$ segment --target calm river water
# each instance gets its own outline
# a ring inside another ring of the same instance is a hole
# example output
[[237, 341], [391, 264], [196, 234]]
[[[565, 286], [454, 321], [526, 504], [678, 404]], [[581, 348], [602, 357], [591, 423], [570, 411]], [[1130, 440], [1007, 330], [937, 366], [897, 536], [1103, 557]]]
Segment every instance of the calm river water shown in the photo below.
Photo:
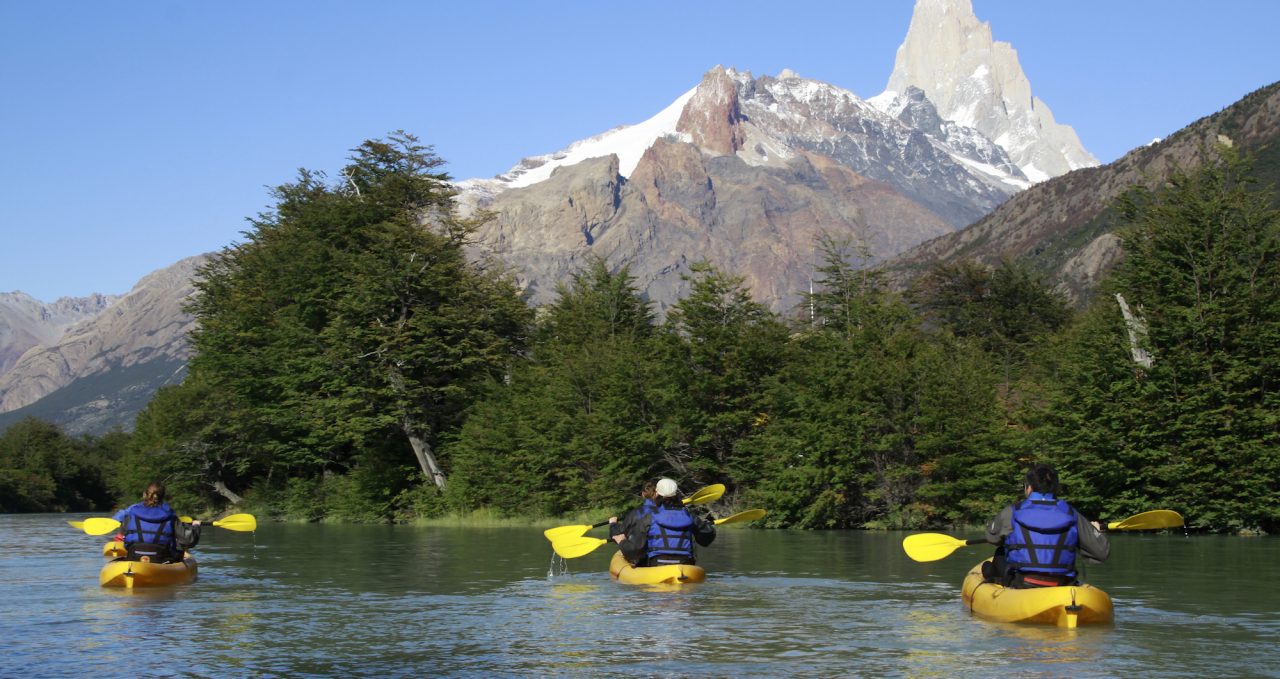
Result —
[[959, 586], [965, 572], [990, 550], [984, 547], [963, 548], [945, 560], [924, 565], [908, 560], [899, 545], [904, 533], [723, 530], [715, 544], [701, 552], [708, 582], [682, 589], [648, 589], [618, 584], [607, 576], [608, 548], [558, 564], [540, 530], [262, 524], [254, 534], [207, 528], [197, 553], [201, 576], [192, 584], [148, 591], [99, 588], [100, 539], [70, 529], [65, 515], [0, 515], [0, 677], [168, 676], [219, 677], [458, 676], [939, 677], [988, 677], [1012, 671], [1018, 677], [1216, 677], [1280, 676], [1280, 539], [1113, 533], [1113, 560], [1087, 568], [1087, 578], [1113, 595], [1116, 623], [1074, 630], [993, 623], [971, 618], [960, 603]]

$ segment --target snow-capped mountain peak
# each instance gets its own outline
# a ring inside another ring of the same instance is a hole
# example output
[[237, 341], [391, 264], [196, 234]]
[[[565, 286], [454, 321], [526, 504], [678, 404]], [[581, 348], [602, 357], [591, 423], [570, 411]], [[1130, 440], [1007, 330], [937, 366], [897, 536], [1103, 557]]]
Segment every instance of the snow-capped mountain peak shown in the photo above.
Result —
[[523, 159], [512, 169], [492, 179], [472, 179], [459, 183], [460, 189], [492, 194], [506, 189], [525, 187], [544, 181], [558, 168], [573, 165], [592, 158], [617, 155], [619, 159], [619, 174], [629, 176], [634, 170], [644, 152], [658, 139], [670, 136], [680, 138], [676, 128], [687, 103], [697, 91], [696, 87], [686, 92], [654, 116], [636, 125], [623, 125], [589, 138], [578, 141], [557, 152]]
[[975, 18], [970, 0], [917, 0], [907, 36], [897, 52], [894, 69], [884, 93], [870, 100], [883, 109], [910, 86], [921, 88], [943, 118], [964, 127], [974, 128], [1005, 149], [1027, 177], [1037, 182], [1083, 167], [1097, 166], [1098, 161], [1083, 148], [1073, 128], [1057, 123], [1047, 105], [1032, 94], [1030, 84], [1020, 66], [1017, 54], [1009, 43], [993, 41], [990, 25]]

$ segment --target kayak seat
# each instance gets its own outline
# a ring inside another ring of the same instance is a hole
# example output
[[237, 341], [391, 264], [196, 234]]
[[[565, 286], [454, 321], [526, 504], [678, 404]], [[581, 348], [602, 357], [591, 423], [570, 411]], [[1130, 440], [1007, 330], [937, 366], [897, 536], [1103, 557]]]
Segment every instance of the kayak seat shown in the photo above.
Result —
[[1051, 587], [1073, 585], [1079, 584], [1075, 578], [1054, 574], [1034, 572], [1026, 572], [1015, 570], [1011, 572], [1012, 578], [1006, 586], [1016, 589], [1028, 589], [1042, 587]]
[[132, 561], [140, 561], [145, 560], [155, 563], [173, 563], [182, 561], [183, 555], [181, 551], [175, 551], [167, 546], [149, 543], [136, 542], [126, 545], [126, 559]]
[[689, 556], [671, 555], [657, 555], [650, 558], [645, 565], [650, 566], [679, 565], [695, 565], [695, 559]]

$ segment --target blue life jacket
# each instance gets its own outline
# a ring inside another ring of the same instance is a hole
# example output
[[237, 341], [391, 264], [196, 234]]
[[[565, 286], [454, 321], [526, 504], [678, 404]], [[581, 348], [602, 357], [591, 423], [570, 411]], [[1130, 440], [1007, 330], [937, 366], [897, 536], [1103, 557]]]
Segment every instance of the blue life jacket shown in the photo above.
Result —
[[1076, 577], [1075, 564], [1078, 543], [1078, 522], [1076, 512], [1064, 501], [1055, 499], [1052, 494], [1033, 493], [1027, 499], [1014, 507], [1012, 515], [1012, 532], [1003, 539], [1008, 567], [1019, 571], [1056, 574], [1069, 578]]
[[122, 524], [121, 528], [125, 534], [124, 540], [127, 545], [136, 544], [155, 545], [173, 550], [177, 549], [175, 529], [178, 518], [166, 502], [153, 508], [138, 503], [117, 514]]
[[652, 519], [649, 526], [647, 548], [647, 557], [651, 559], [657, 556], [693, 557], [693, 537], [694, 519], [684, 507], [671, 508], [659, 505], [652, 510]]

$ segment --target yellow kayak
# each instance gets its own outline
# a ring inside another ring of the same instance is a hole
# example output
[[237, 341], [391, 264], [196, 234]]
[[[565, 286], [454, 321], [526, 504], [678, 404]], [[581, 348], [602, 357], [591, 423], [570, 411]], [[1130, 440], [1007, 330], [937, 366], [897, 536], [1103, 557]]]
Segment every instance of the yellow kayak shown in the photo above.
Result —
[[997, 622], [1018, 622], [1052, 624], [1066, 628], [1074, 628], [1082, 624], [1096, 624], [1113, 622], [1113, 609], [1111, 599], [1105, 591], [1091, 585], [1044, 587], [1024, 589], [1007, 588], [999, 584], [984, 582], [981, 562], [966, 575], [962, 588], [962, 597], [966, 606], [977, 616]]
[[621, 582], [627, 584], [684, 584], [699, 583], [705, 581], [706, 573], [702, 567], [694, 565], [670, 565], [643, 567], [635, 567], [629, 564], [619, 551], [614, 553], [609, 568], [610, 574]]
[[100, 585], [106, 587], [124, 587], [128, 588], [171, 585], [187, 583], [195, 579], [197, 574], [197, 564], [194, 558], [188, 553], [183, 561], [163, 564], [117, 559], [107, 562], [100, 571]]
[[126, 556], [127, 552], [123, 542], [113, 540], [108, 542], [103, 545], [103, 556], [106, 557], [117, 558]]

